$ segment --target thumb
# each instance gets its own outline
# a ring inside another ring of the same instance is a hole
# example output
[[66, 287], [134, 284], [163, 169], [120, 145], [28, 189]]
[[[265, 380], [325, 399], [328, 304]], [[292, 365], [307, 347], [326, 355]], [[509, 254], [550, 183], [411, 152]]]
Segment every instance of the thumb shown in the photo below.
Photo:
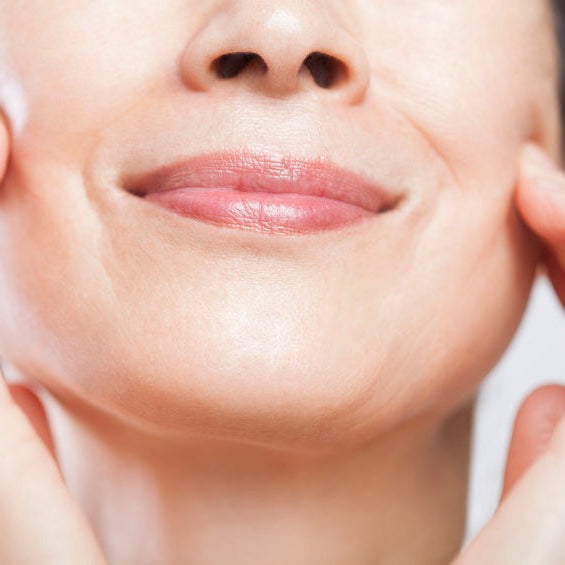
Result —
[[50, 438], [44, 413], [38, 399], [28, 390], [9, 388], [4, 381], [0, 367], [0, 439], [0, 563], [36, 564], [86, 564], [91, 565], [105, 563], [102, 551], [83, 511], [70, 495], [56, 462], [48, 453]]
[[554, 385], [540, 388], [527, 398], [520, 409], [516, 421], [507, 464], [504, 498], [493, 517], [453, 561], [454, 565], [480, 565], [484, 563], [500, 565], [538, 565], [565, 564], [565, 499], [563, 485], [565, 473], [565, 419], [561, 417], [565, 410], [564, 387]]
[[515, 484], [539, 456], [545, 452], [550, 442], [554, 429], [565, 414], [565, 387], [560, 385], [546, 385], [535, 390], [524, 400], [515, 418], [513, 433], [508, 453], [502, 493], [503, 500]]

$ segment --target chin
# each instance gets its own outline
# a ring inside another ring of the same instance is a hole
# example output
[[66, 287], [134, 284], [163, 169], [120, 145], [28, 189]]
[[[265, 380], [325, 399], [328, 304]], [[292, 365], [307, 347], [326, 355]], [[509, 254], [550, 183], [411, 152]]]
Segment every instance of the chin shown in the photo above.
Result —
[[338, 309], [325, 310], [325, 316], [297, 316], [279, 303], [279, 314], [269, 319], [243, 301], [246, 318], [236, 309], [206, 307], [207, 317], [194, 324], [177, 325], [174, 331], [148, 332], [137, 327], [119, 327], [103, 344], [104, 353], [84, 350], [51, 383], [48, 373], [39, 376], [47, 388], [77, 410], [92, 407], [114, 417], [132, 428], [159, 438], [190, 442], [201, 439], [259, 446], [269, 449], [315, 453], [335, 453], [361, 448], [401, 425], [426, 417], [441, 422], [470, 399], [480, 381], [494, 365], [507, 346], [519, 322], [526, 303], [531, 279], [520, 284], [492, 289], [479, 300], [478, 296], [460, 297], [456, 314], [448, 300], [444, 305], [445, 311], [437, 318], [429, 318], [424, 307], [417, 311], [418, 295], [406, 301], [404, 316], [394, 317], [389, 309], [370, 311], [371, 325], [361, 308], [344, 319]]

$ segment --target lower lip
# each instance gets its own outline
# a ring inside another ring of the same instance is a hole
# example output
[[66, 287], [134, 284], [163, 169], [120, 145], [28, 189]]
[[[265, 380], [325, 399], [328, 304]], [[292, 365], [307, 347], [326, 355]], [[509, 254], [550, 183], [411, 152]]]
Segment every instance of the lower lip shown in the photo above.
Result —
[[318, 231], [332, 229], [359, 221], [364, 218], [375, 215], [375, 213], [360, 207], [329, 198], [292, 193], [247, 192], [233, 189], [221, 188], [182, 188], [146, 194], [143, 198], [180, 215], [218, 225], [262, 232], [286, 234]]

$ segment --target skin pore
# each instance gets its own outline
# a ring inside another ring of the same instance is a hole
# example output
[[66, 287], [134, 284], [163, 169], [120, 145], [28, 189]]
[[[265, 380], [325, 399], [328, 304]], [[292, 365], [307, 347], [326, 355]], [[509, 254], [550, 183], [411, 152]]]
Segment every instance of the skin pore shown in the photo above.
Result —
[[[445, 563], [457, 553], [463, 531], [472, 393], [507, 346], [523, 313], [539, 256], [539, 246], [517, 216], [512, 202], [520, 150], [534, 141], [556, 159], [559, 153], [556, 52], [549, 4], [538, 0], [516, 10], [514, 0], [462, 2], [394, 1], [168, 1], [9, 0], [0, 6], [0, 103], [10, 135], [10, 156], [0, 196], [0, 352], [13, 377], [36, 387], [48, 410], [59, 462], [70, 491], [83, 508], [110, 563], [288, 563], [305, 564]], [[159, 210], [124, 190], [125, 178], [186, 157], [214, 151], [246, 149], [274, 155], [328, 160], [365, 174], [403, 194], [397, 208], [361, 224], [310, 235], [261, 234], [203, 224]], [[216, 76], [210, 66], [219, 55], [237, 51], [256, 51], [267, 63], [266, 73], [252, 67], [228, 81]], [[301, 64], [310, 52], [329, 53], [346, 71], [331, 88], [321, 88]]]

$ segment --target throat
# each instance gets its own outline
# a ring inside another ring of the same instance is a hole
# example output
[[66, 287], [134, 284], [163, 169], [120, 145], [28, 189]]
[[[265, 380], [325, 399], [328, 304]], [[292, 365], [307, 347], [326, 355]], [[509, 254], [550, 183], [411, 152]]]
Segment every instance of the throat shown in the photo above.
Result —
[[110, 434], [102, 427], [92, 429], [61, 409], [57, 409], [55, 431], [67, 484], [85, 511], [111, 563], [220, 565], [238, 563], [294, 564], [299, 565], [433, 564], [450, 562], [459, 549], [464, 531], [471, 411], [469, 406], [442, 424], [416, 421], [358, 450], [321, 457], [286, 453], [253, 446], [231, 445], [210, 440], [195, 440], [187, 449], [147, 448], [143, 441], [122, 440], [113, 428]]

